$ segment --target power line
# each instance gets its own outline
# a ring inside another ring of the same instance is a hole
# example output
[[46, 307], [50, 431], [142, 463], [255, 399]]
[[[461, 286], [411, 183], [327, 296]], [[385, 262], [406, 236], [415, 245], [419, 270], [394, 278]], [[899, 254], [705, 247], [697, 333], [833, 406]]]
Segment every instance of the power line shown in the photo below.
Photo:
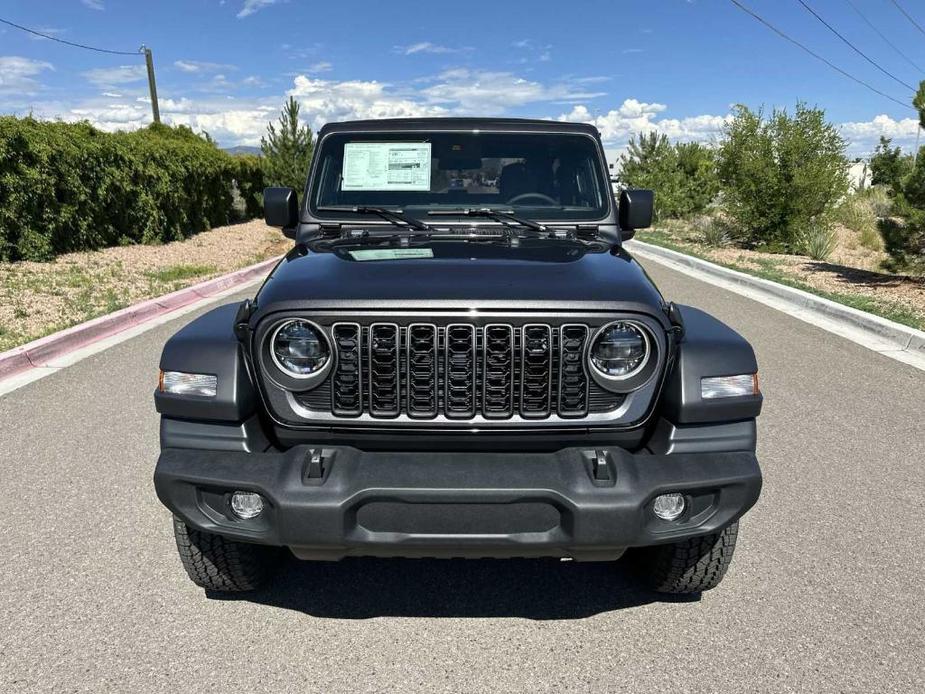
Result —
[[742, 4], [737, 0], [730, 0], [734, 5], [751, 16], [772, 31], [787, 41], [798, 47], [818, 60], [824, 63], [831, 68], [856, 83], [861, 85], [883, 97], [908, 109], [912, 110], [910, 105], [883, 92], [864, 81], [854, 76], [835, 65], [828, 60], [786, 34], [768, 22], [751, 10]]
[[119, 55], [139, 55], [142, 51], [119, 51], [100, 48], [73, 42], [58, 38], [48, 34], [22, 26], [13, 22], [0, 18], [0, 22], [26, 32], [49, 40], [75, 47], [98, 52], [103, 53]]
[[925, 71], [914, 62], [902, 51], [867, 18], [855, 4], [852, 0], [845, 0], [869, 27], [874, 31], [892, 48], [914, 68], [920, 72], [925, 73]]
[[891, 0], [892, 4], [918, 29], [921, 33], [925, 34], [925, 29], [895, 0]]
[[897, 77], [882, 67], [859, 49], [827, 22], [810, 6], [803, 0], [798, 0], [802, 6], [824, 25], [843, 42], [881, 72], [900, 84], [915, 92], [916, 88]]

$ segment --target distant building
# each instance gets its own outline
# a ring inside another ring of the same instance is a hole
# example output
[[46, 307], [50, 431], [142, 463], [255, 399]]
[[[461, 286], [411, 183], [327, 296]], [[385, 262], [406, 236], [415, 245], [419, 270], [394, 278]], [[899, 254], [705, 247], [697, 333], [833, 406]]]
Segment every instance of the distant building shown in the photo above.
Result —
[[849, 184], [852, 190], [862, 190], [868, 188], [871, 184], [871, 173], [868, 161], [860, 161], [851, 163], [848, 168]]

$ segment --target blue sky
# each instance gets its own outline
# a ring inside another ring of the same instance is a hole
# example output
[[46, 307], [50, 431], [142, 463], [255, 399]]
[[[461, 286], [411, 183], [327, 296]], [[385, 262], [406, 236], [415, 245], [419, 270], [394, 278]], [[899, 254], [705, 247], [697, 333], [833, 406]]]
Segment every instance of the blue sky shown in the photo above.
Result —
[[[134, 50], [143, 42], [154, 50], [163, 119], [207, 131], [224, 145], [255, 144], [289, 93], [300, 99], [306, 121], [316, 128], [326, 121], [362, 117], [430, 115], [506, 115], [584, 120], [596, 123], [611, 149], [620, 149], [633, 131], [657, 129], [679, 139], [708, 141], [717, 135], [733, 104], [792, 107], [798, 99], [821, 106], [849, 139], [852, 153], [868, 153], [881, 133], [908, 147], [915, 143], [916, 113], [846, 79], [778, 37], [727, 0], [513, 1], [484, 3], [269, 0], [63, 0], [32, 2], [0, 0], [0, 17], [71, 41], [119, 50]], [[86, 119], [106, 129], [139, 127], [150, 121], [143, 59], [77, 50], [0, 25], [0, 113], [33, 113], [41, 118]], [[805, 0], [817, 12], [883, 68], [912, 86], [925, 76], [925, 36], [888, 0]], [[763, 17], [852, 74], [907, 104], [912, 93], [851, 50], [794, 0], [740, 0]], [[924, 28], [925, 8], [919, 0], [897, 0]], [[862, 19], [852, 4], [907, 56], [901, 56]]]

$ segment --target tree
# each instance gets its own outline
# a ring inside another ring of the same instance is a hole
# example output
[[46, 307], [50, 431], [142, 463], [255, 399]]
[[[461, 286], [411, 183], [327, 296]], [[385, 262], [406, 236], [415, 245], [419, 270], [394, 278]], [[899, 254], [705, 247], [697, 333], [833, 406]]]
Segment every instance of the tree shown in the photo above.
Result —
[[881, 136], [879, 143], [870, 159], [870, 165], [872, 177], [871, 181], [873, 185], [885, 185], [889, 187], [892, 195], [902, 190], [902, 180], [912, 169], [912, 158], [907, 155], [903, 155], [900, 147], [891, 147], [891, 139]]
[[665, 134], [651, 133], [634, 135], [629, 140], [627, 152], [621, 156], [621, 168], [620, 179], [626, 186], [653, 189], [656, 193], [655, 219], [684, 217], [704, 210], [717, 193], [718, 185], [715, 169], [715, 156], [713, 150], [698, 143], [683, 143], [671, 144]]
[[261, 138], [261, 147], [267, 184], [273, 186], [283, 186], [301, 190], [304, 186], [313, 148], [313, 138], [311, 130], [307, 125], [302, 125], [299, 120], [300, 107], [298, 101], [291, 95], [281, 112], [277, 126], [271, 123], [268, 124], [266, 137]]
[[726, 125], [718, 153], [718, 169], [728, 213], [752, 243], [776, 251], [799, 252], [803, 232], [814, 225], [826, 224], [835, 205], [848, 189], [846, 143], [834, 125], [826, 122], [824, 111], [798, 102], [792, 118], [786, 111], [775, 109], [767, 119], [761, 110], [754, 112], [742, 105], [735, 107], [733, 119]]
[[915, 96], [913, 99], [913, 106], [918, 111], [919, 117], [919, 123], [920, 127], [925, 128], [925, 80], [922, 80]]

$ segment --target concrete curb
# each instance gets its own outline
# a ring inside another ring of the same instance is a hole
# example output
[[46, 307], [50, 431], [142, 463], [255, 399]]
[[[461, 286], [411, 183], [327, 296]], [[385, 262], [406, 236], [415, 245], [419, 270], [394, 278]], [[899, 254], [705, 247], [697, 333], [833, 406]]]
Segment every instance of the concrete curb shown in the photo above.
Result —
[[[823, 328], [843, 335], [878, 352], [902, 352], [908, 354], [909, 360], [892, 354], [901, 360], [923, 368], [925, 364], [925, 332], [815, 295], [808, 292], [734, 270], [675, 251], [633, 239], [626, 244], [631, 254], [670, 266], [702, 279], [716, 279], [725, 284], [744, 289], [748, 296]], [[834, 329], [832, 324], [840, 324], [844, 330]]]
[[219, 294], [233, 287], [250, 281], [266, 273], [278, 262], [280, 258], [273, 258], [159, 297], [154, 298], [57, 332], [0, 354], [0, 379], [5, 379], [31, 369], [45, 366], [67, 354], [130, 328], [140, 325], [206, 298]]

